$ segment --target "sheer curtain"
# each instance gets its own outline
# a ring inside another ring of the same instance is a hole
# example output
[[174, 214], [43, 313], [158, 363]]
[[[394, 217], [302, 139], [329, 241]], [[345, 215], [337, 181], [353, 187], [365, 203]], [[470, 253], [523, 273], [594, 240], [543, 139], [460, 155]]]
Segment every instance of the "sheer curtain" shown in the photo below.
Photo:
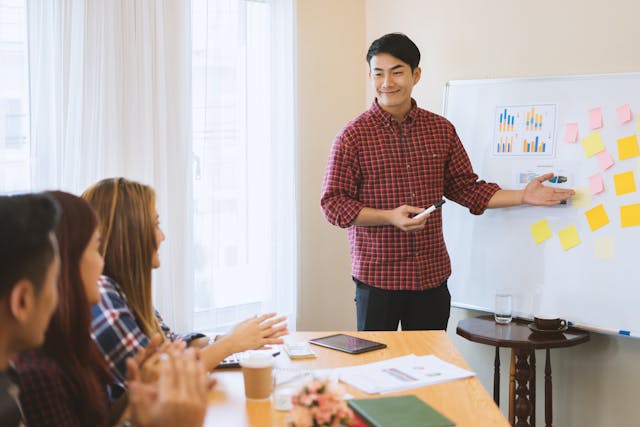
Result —
[[61, 188], [78, 194], [90, 184], [105, 177], [122, 176], [152, 185], [156, 190], [161, 226], [168, 237], [161, 248], [162, 267], [154, 273], [154, 298], [157, 307], [174, 330], [221, 330], [251, 315], [272, 310], [288, 315], [290, 327], [294, 328], [297, 272], [294, 124], [293, 0], [195, 0], [189, 1], [134, 0], [122, 1], [29, 0], [27, 4], [30, 72], [32, 189]]
[[294, 119], [293, 90], [294, 81], [293, 0], [192, 0], [194, 185], [195, 233], [195, 327], [222, 329], [250, 315], [273, 310], [288, 316], [291, 330], [295, 327], [296, 279], [297, 274]]
[[45, 1], [33, 0], [28, 2], [28, 24], [31, 106], [32, 170], [33, 189], [61, 188], [78, 194], [93, 182], [106, 177], [122, 176], [154, 186], [157, 193], [157, 205], [162, 226], [168, 237], [161, 249], [162, 266], [155, 274], [155, 303], [167, 322], [179, 331], [189, 329], [192, 324], [192, 209], [190, 91], [190, 6], [188, 2], [164, 1], [79, 1], [69, 0]]
[[27, 53], [26, 8], [24, 2], [20, 0], [0, 0], [0, 65], [0, 122], [0, 193], [4, 194], [30, 191], [30, 142], [28, 124], [29, 103], [28, 66]]

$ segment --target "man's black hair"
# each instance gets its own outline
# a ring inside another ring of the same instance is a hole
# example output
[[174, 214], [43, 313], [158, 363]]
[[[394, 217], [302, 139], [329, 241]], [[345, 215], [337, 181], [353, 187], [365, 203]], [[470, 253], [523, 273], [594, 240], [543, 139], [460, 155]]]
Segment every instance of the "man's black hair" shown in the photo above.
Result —
[[15, 283], [21, 279], [25, 278], [31, 281], [38, 291], [42, 287], [48, 269], [55, 255], [56, 250], [51, 238], [60, 217], [60, 212], [57, 202], [47, 194], [40, 193], [9, 196], [0, 196], [0, 298], [4, 297], [12, 288]]
[[371, 58], [377, 54], [386, 53], [408, 64], [412, 71], [419, 65], [420, 59], [420, 51], [413, 41], [404, 34], [400, 33], [391, 33], [383, 36], [374, 41], [369, 48], [366, 58], [368, 64], [370, 65]]

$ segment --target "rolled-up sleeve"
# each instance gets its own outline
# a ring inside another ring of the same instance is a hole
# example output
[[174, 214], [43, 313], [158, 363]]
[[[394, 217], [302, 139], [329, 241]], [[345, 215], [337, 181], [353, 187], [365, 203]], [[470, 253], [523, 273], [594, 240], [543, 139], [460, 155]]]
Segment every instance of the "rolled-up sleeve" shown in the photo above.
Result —
[[497, 184], [484, 181], [479, 179], [478, 175], [474, 173], [470, 160], [453, 126], [450, 126], [451, 152], [447, 166], [445, 169], [445, 180], [444, 195], [449, 199], [468, 208], [472, 214], [479, 215], [483, 213], [487, 208], [489, 201], [500, 188]]
[[360, 179], [360, 170], [358, 162], [357, 149], [352, 139], [343, 130], [336, 138], [333, 144], [324, 176], [321, 199], [321, 207], [326, 218], [330, 223], [343, 228], [350, 227], [364, 205], [358, 199], [358, 186]]

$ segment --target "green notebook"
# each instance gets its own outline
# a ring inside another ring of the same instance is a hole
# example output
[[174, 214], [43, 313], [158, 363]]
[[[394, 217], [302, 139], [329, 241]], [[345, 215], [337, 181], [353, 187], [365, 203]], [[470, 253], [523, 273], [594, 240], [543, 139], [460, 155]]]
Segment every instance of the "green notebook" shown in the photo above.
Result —
[[366, 399], [354, 399], [348, 400], [349, 406], [366, 422], [373, 427], [437, 427], [454, 426], [454, 423], [414, 395], [404, 395], [400, 396]]

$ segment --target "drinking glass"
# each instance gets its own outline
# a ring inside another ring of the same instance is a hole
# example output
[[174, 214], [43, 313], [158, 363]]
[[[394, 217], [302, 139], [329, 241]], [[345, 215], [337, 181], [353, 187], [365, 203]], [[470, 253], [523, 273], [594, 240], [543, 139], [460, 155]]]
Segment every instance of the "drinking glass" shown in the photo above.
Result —
[[495, 296], [495, 321], [500, 324], [507, 324], [511, 322], [512, 318], [512, 295], [508, 293], [502, 292], [497, 292]]

